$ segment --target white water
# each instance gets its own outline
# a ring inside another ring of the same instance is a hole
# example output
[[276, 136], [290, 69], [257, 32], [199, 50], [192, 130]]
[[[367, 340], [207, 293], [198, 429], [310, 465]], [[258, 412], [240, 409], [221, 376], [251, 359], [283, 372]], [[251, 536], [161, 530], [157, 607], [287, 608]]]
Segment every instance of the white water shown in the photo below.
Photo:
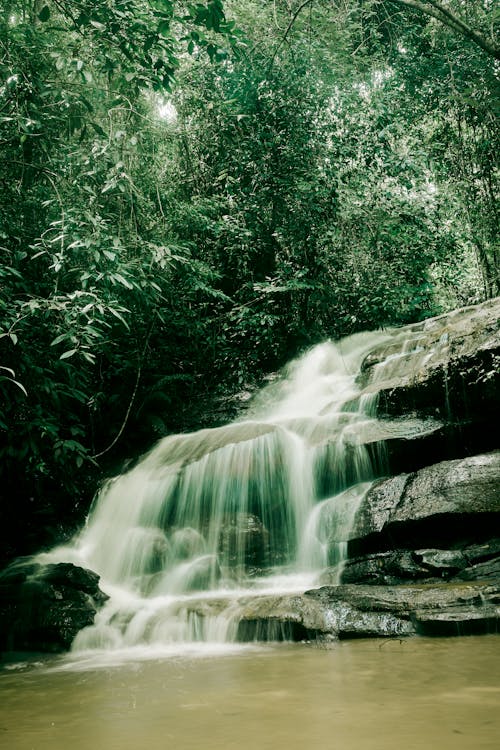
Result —
[[327, 342], [315, 347], [289, 366], [282, 379], [261, 391], [249, 416], [228, 426], [165, 438], [129, 472], [108, 482], [97, 498], [87, 524], [71, 546], [40, 557], [45, 561], [68, 561], [95, 570], [101, 577], [101, 588], [111, 597], [97, 617], [95, 625], [79, 633], [73, 647], [74, 651], [133, 648], [165, 649], [176, 643], [180, 650], [195, 643], [216, 644], [235, 642], [240, 598], [270, 592], [302, 591], [314, 585], [320, 572], [329, 565], [340, 571], [346, 553], [348, 533], [361, 500], [375, 474], [362, 436], [375, 425], [371, 398], [361, 398], [356, 379], [364, 354], [390, 338], [389, 332], [356, 335], [337, 344]]

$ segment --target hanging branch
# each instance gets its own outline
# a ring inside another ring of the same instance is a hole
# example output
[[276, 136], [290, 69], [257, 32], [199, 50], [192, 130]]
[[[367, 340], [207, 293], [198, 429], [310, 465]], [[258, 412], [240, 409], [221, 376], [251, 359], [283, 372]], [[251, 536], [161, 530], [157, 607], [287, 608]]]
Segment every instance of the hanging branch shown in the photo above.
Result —
[[[390, 0], [395, 4], [409, 8], [434, 18], [448, 28], [473, 42], [489, 55], [500, 60], [500, 46], [481, 32], [474, 29], [459, 16], [447, 7], [437, 0]], [[271, 69], [279, 51], [286, 41], [299, 16], [304, 9], [312, 5], [315, 0], [304, 0], [292, 16], [283, 36], [277, 46], [270, 63]]]
[[142, 368], [146, 352], [153, 329], [154, 325], [154, 320], [150, 326], [139, 360], [135, 383], [127, 409], [121, 426], [117, 434], [111, 443], [102, 451], [90, 457], [91, 461], [101, 457], [111, 450], [116, 444], [120, 438], [127, 424], [137, 394], [142, 372]]
[[287, 27], [283, 36], [278, 44], [272, 57], [269, 66], [270, 70], [272, 68], [276, 57], [279, 51], [286, 41], [290, 32], [292, 29], [298, 17], [305, 8], [313, 4], [314, 0], [304, 0], [302, 3], [293, 15]]
[[391, 2], [411, 8], [436, 19], [446, 26], [472, 41], [484, 51], [488, 54], [496, 59], [500, 59], [500, 46], [495, 43], [493, 39], [488, 39], [485, 35], [469, 26], [465, 21], [447, 7], [437, 0], [393, 0]]

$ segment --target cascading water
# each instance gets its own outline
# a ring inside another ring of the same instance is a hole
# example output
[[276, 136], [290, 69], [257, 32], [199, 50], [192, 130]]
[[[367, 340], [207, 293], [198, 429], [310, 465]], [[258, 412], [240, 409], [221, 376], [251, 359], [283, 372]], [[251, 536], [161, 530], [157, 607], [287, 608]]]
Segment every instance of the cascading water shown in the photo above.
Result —
[[[227, 642], [236, 637], [238, 618], [238, 596], [299, 590], [312, 586], [324, 566], [341, 565], [346, 553], [345, 538], [357, 508], [375, 473], [363, 440], [364, 431], [374, 424], [370, 399], [360, 399], [356, 379], [362, 359], [371, 348], [387, 340], [389, 333], [357, 334], [337, 344], [327, 342], [315, 347], [290, 365], [282, 378], [262, 391], [247, 418], [224, 427], [164, 438], [133, 470], [108, 482], [100, 492], [83, 531], [69, 548], [56, 550], [44, 559], [68, 560], [98, 572], [102, 588], [111, 596], [92, 627], [79, 632], [73, 649], [116, 648], [145, 644], [209, 641]], [[199, 603], [202, 599], [206, 605], [201, 616]], [[197, 601], [196, 612], [189, 604]]]

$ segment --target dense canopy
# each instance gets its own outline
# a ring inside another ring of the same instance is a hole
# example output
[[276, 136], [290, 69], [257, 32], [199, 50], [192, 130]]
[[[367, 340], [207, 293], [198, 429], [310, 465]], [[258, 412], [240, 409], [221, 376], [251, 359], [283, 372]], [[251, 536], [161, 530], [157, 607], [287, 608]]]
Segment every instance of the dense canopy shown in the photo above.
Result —
[[0, 467], [3, 519], [10, 522], [14, 506], [20, 534], [28, 533], [26, 544], [50, 542], [58, 533], [57, 522], [77, 521], [86, 510], [98, 478], [172, 430], [191, 427], [206, 394], [230, 393], [257, 380], [311, 343], [363, 330], [406, 323], [498, 295], [498, 69], [497, 12], [492, 0], [240, 0], [200, 3], [135, 0], [26, 0], [6, 0], [0, 19]]

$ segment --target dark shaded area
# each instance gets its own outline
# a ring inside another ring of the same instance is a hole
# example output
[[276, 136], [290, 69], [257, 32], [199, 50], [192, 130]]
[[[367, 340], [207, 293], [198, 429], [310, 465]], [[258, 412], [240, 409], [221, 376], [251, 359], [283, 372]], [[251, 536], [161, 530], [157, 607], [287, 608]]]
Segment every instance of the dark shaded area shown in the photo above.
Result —
[[410, 550], [416, 550], [423, 547], [452, 548], [456, 549], [469, 545], [488, 541], [491, 537], [492, 531], [500, 529], [500, 512], [485, 512], [478, 514], [471, 513], [453, 514], [441, 513], [422, 519], [405, 522], [390, 523], [379, 532], [370, 534], [363, 538], [351, 540], [348, 544], [348, 558], [358, 557], [362, 555], [401, 549]]
[[88, 471], [81, 471], [81, 484], [78, 497], [59, 484], [48, 480], [40, 483], [35, 495], [32, 488], [26, 488], [22, 477], [18, 482], [4, 483], [0, 489], [0, 569], [19, 556], [24, 556], [49, 549], [69, 539], [81, 528], [89, 509], [97, 486], [102, 479], [102, 474], [96, 470], [95, 475]]
[[486, 606], [482, 609], [472, 612], [468, 609], [455, 609], [443, 612], [415, 612], [411, 617], [417, 634], [425, 636], [458, 636], [492, 634], [500, 632], [500, 619], [497, 612], [494, 608]]
[[[431, 583], [453, 580], [473, 581], [500, 580], [500, 540], [496, 538], [485, 542], [461, 548], [416, 549], [412, 550], [398, 549], [355, 557], [346, 561], [341, 577], [342, 584], [355, 583], [381, 585], [407, 584], [413, 581], [421, 583]], [[322, 581], [327, 584], [331, 577], [336, 580], [336, 571], [330, 574], [327, 570], [323, 575]]]
[[288, 641], [299, 642], [304, 641], [315, 640], [317, 633], [304, 627], [301, 623], [288, 620], [279, 620], [271, 617], [268, 619], [247, 619], [239, 621], [236, 639], [240, 642], [250, 642], [257, 641], [266, 642], [273, 641], [277, 642]]
[[417, 378], [399, 387], [388, 387], [381, 390], [377, 409], [381, 415], [397, 415], [403, 413], [414, 413], [424, 416], [436, 416], [456, 422], [487, 422], [498, 419], [500, 412], [500, 371], [498, 367], [498, 352], [494, 347], [492, 350], [478, 351], [453, 361], [452, 359], [444, 365], [430, 370], [425, 377]]
[[92, 625], [97, 611], [108, 598], [99, 588], [99, 576], [91, 571], [66, 563], [43, 565], [24, 559], [15, 562], [0, 574], [0, 651], [13, 651], [63, 652], [69, 649], [75, 636], [82, 628]]
[[457, 458], [465, 458], [480, 453], [492, 451], [498, 447], [498, 437], [495, 430], [491, 429], [491, 421], [484, 416], [474, 420], [453, 422], [445, 422], [441, 428], [431, 433], [415, 440], [391, 439], [386, 441], [383, 448], [382, 459], [380, 455], [381, 451], [374, 445], [367, 446], [375, 466], [386, 467], [386, 474], [410, 473], [434, 463], [438, 460], [449, 460]]

